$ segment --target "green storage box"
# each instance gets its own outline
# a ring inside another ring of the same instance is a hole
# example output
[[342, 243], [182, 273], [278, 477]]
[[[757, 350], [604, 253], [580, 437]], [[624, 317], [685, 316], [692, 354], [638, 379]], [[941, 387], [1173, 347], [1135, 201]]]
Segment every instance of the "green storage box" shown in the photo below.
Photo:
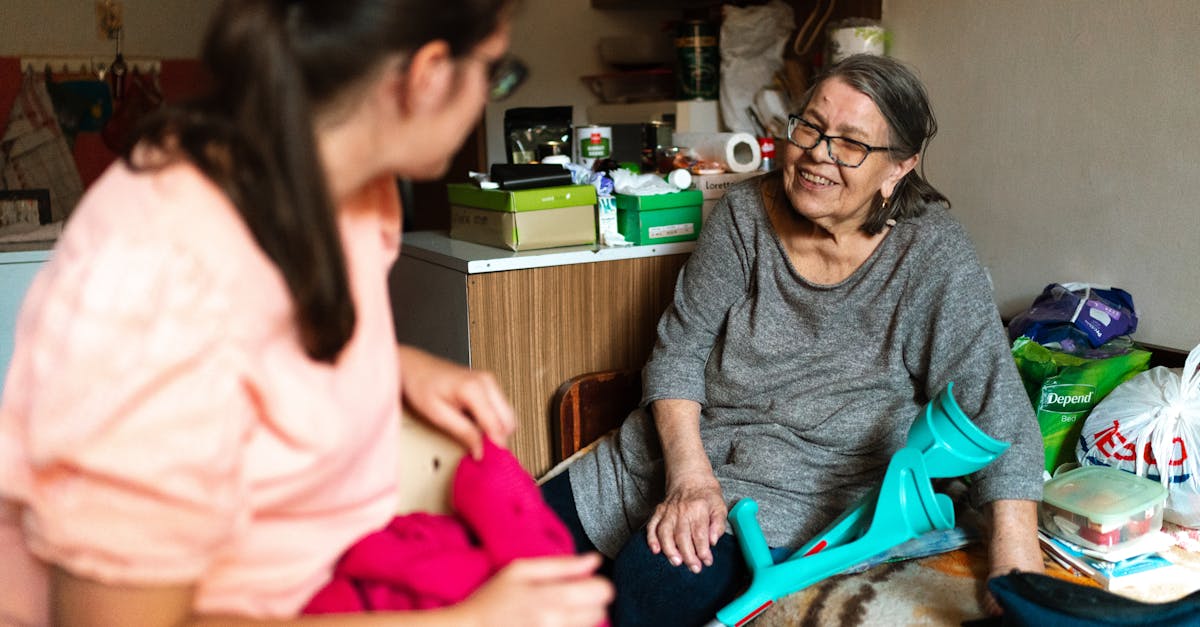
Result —
[[447, 185], [447, 189], [450, 205], [487, 209], [508, 212], [521, 212], [587, 205], [595, 205], [597, 200], [596, 189], [590, 185], [579, 185], [559, 186], [508, 191], [482, 189], [472, 184], [456, 183]]
[[703, 195], [699, 190], [687, 190], [676, 193], [642, 196], [615, 194], [618, 213], [618, 229], [627, 241], [642, 245], [695, 240], [701, 228]]

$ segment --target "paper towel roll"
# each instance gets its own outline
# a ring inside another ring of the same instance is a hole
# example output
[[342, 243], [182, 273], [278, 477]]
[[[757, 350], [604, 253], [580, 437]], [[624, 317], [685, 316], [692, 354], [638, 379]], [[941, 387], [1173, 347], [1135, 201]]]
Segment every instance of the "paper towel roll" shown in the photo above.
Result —
[[748, 133], [674, 133], [673, 142], [678, 146], [691, 148], [704, 160], [720, 162], [729, 172], [750, 172], [758, 169], [761, 163], [761, 152], [756, 138]]

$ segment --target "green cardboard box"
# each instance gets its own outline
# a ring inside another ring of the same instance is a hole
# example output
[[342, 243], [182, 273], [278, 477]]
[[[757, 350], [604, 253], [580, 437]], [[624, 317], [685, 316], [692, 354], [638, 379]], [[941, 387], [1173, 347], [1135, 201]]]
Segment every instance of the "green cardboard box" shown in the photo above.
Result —
[[579, 185], [559, 186], [508, 191], [482, 189], [472, 184], [457, 183], [446, 185], [451, 206], [480, 208], [508, 212], [524, 212], [596, 204], [597, 197], [595, 188], [590, 185]]
[[571, 207], [560, 207], [535, 211], [500, 211], [455, 205], [451, 206], [450, 238], [458, 239], [518, 251], [565, 246], [594, 244], [596, 231], [595, 208], [588, 204]]
[[646, 211], [695, 205], [697, 207], [701, 205], [704, 197], [702, 191], [689, 189], [673, 193], [642, 196], [622, 194], [614, 194], [618, 210], [625, 210]]
[[615, 194], [618, 211], [618, 229], [627, 241], [642, 245], [696, 240], [701, 227], [703, 194], [697, 190], [686, 190], [677, 193], [646, 196], [636, 196], [620, 194]]

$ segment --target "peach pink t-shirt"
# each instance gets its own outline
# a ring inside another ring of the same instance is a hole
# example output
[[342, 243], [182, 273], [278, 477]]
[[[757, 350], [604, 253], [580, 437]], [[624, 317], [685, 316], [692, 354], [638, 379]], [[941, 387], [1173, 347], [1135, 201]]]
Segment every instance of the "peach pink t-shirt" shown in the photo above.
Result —
[[333, 365], [310, 360], [299, 342], [290, 297], [280, 273], [263, 253], [225, 195], [191, 165], [177, 164], [155, 172], [136, 173], [117, 163], [95, 184], [73, 215], [49, 263], [32, 284], [18, 320], [13, 359], [0, 408], [0, 621], [38, 623], [45, 621], [44, 562], [58, 565], [80, 576], [114, 584], [197, 584], [197, 612], [268, 617], [293, 616], [327, 579], [338, 556], [358, 538], [385, 525], [395, 509], [399, 380], [386, 276], [399, 247], [400, 209], [394, 181], [381, 178], [337, 209], [357, 317], [354, 335]]

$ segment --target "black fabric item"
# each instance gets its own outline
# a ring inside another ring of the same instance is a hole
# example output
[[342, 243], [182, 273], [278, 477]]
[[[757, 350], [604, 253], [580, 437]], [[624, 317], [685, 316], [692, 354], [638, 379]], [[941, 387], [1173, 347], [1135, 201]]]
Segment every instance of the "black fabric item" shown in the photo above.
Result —
[[1176, 601], [1158, 604], [1144, 603], [1122, 597], [1107, 591], [1077, 584], [1043, 575], [1027, 573], [1014, 573], [989, 580], [989, 588], [1004, 611], [1002, 625], [1017, 627], [1076, 627], [1153, 625], [1159, 627], [1200, 626], [1200, 591]]
[[577, 554], [596, 551], [596, 548], [586, 534], [578, 515], [569, 478], [569, 469], [547, 481], [540, 487], [542, 496], [546, 503], [558, 516], [571, 533], [575, 543]]
[[492, 164], [489, 178], [504, 190], [514, 190], [566, 185], [572, 185], [572, 177], [570, 171], [557, 164]]

